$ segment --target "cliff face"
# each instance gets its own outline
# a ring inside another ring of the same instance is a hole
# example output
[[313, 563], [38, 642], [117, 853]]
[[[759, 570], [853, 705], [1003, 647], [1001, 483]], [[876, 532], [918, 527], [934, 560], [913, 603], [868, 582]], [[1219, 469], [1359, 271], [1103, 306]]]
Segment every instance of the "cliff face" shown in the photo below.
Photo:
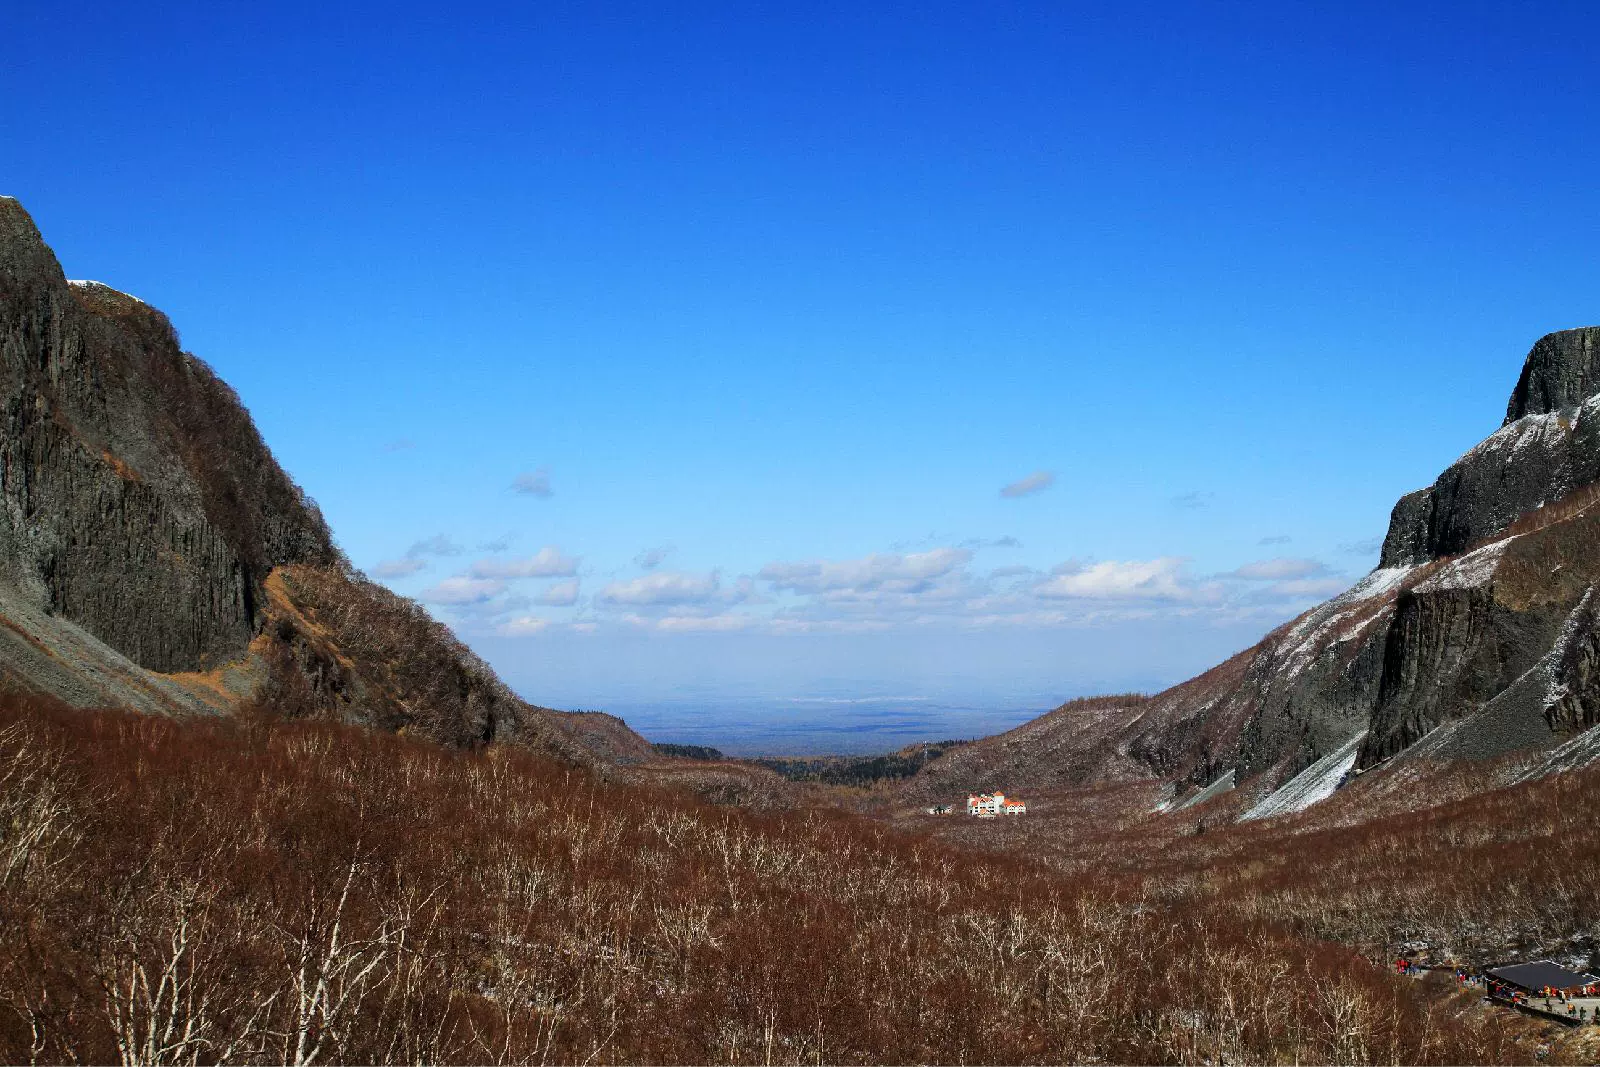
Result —
[[1600, 327], [1551, 333], [1534, 344], [1509, 403], [1504, 426], [1445, 470], [1433, 485], [1403, 497], [1394, 510], [1380, 560], [1380, 567], [1410, 566], [1457, 553], [1505, 528], [1519, 517], [1600, 478], [1600, 385]]
[[70, 282], [20, 203], [0, 196], [0, 686], [52, 694], [77, 706], [120, 705], [148, 711], [225, 713], [253, 705], [277, 714], [321, 716], [416, 732], [453, 746], [512, 740], [591, 766], [636, 762], [649, 745], [625, 727], [580, 729], [560, 714], [524, 703], [426, 611], [351, 571], [319, 512], [276, 463], [236, 395], [204, 363], [183, 351], [166, 316], [141, 301], [97, 282]]
[[1577, 406], [1600, 391], [1600, 327], [1588, 327], [1551, 333], [1540, 339], [1530, 352], [1507, 407], [1507, 414], [1503, 425], [1509, 425], [1529, 415], [1557, 413]]
[[52, 612], [81, 626], [142, 667], [159, 672], [201, 670], [241, 655], [256, 631], [265, 576], [275, 567], [291, 563], [333, 565], [339, 559], [321, 516], [277, 466], [236, 396], [203, 363], [182, 352], [166, 316], [133, 298], [96, 283], [69, 283], [20, 203], [0, 198], [0, 521], [0, 565], [11, 582]]
[[[1077, 787], [1140, 780], [1166, 784], [1178, 799], [1231, 774], [1263, 813], [1280, 814], [1322, 794], [1310, 777], [1328, 778], [1412, 759], [1471, 760], [1557, 748], [1600, 718], [1600, 471], [1600, 327], [1554, 333], [1537, 342], [1528, 356], [1501, 428], [1453, 464], [1429, 487], [1403, 497], [1393, 512], [1379, 567], [1345, 593], [1290, 622], [1223, 665], [1154, 697], [1105, 705], [1088, 725], [1079, 703], [961, 751], [959, 779], [1005, 788]], [[947, 756], [927, 767], [922, 787], [949, 779], [956, 760]]]

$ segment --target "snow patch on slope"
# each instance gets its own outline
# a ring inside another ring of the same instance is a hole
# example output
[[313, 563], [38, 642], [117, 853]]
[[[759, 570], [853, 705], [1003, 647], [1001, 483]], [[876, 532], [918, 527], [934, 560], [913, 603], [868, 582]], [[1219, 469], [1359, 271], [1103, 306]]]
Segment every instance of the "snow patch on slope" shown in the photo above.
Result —
[[1540, 760], [1520, 772], [1509, 784], [1517, 784], [1545, 777], [1555, 773], [1568, 772], [1600, 762], [1600, 727], [1591, 727], [1563, 744], [1546, 753]]
[[[1595, 594], [1595, 589], [1592, 585], [1585, 593], [1577, 606], [1568, 616], [1552, 647], [1552, 652], [1549, 657], [1553, 664], [1565, 656], [1575, 639], [1582, 620]], [[1565, 682], [1558, 681], [1554, 670], [1551, 671], [1551, 679], [1544, 698], [1543, 707], [1547, 712], [1569, 695], [1569, 689]]]
[[1456, 589], [1474, 588], [1483, 584], [1491, 578], [1507, 548], [1518, 536], [1513, 535], [1465, 554], [1452, 561], [1435, 574], [1415, 587], [1415, 592], [1428, 593]]
[[1330, 605], [1343, 605], [1354, 601], [1369, 599], [1384, 595], [1398, 587], [1419, 568], [1408, 566], [1400, 567], [1376, 568], [1350, 589], [1330, 601]]
[[1580, 408], [1570, 415], [1560, 412], [1530, 414], [1500, 429], [1466, 452], [1462, 459], [1503, 453], [1504, 461], [1508, 463], [1524, 450], [1533, 446], [1549, 449], [1573, 429], [1585, 410]]
[[1241, 821], [1275, 817], [1300, 812], [1332, 795], [1354, 765], [1359, 751], [1359, 747], [1367, 732], [1363, 730], [1331, 752], [1303, 770], [1255, 805], [1241, 816]]
[[1229, 769], [1228, 771], [1194, 795], [1176, 806], [1175, 810], [1183, 810], [1197, 805], [1235, 789], [1236, 769]]
[[1375, 612], [1346, 634], [1334, 636], [1339, 627], [1359, 615], [1367, 602], [1382, 597], [1400, 586], [1420, 568], [1416, 567], [1376, 568], [1349, 589], [1307, 613], [1286, 633], [1277, 647], [1283, 658], [1283, 676], [1291, 679], [1310, 666], [1327, 648], [1359, 637], [1382, 612]]
[[1307, 668], [1329, 645], [1337, 642], [1325, 642], [1324, 638], [1342, 623], [1356, 614], [1354, 610], [1342, 612], [1317, 620], [1318, 624], [1288, 653], [1283, 670], [1284, 677], [1293, 678]]

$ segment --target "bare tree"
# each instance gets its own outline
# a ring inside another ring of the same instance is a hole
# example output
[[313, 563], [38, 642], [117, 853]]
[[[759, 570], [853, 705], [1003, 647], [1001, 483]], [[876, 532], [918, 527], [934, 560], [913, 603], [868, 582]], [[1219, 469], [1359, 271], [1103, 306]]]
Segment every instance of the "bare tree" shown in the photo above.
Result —
[[288, 969], [287, 1000], [289, 1014], [287, 1027], [282, 1033], [282, 1062], [299, 1067], [310, 1066], [345, 1037], [344, 1033], [377, 983], [397, 941], [398, 932], [390, 920], [384, 920], [372, 935], [364, 937], [352, 936], [346, 925], [352, 890], [363, 867], [357, 858], [350, 861], [337, 897], [331, 904], [313, 893], [303, 923], [293, 930], [279, 928], [285, 944]]
[[17, 722], [0, 730], [0, 831], [0, 890], [13, 885], [33, 870], [39, 874], [64, 861], [67, 854], [81, 835], [76, 823], [72, 787], [66, 777], [61, 751], [44, 743], [24, 722]]

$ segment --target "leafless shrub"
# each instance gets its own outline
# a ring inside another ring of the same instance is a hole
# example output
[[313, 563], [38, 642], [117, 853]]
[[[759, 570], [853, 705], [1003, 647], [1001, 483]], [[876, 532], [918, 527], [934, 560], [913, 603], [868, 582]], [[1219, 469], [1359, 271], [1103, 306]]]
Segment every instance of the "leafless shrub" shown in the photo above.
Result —
[[[92, 787], [101, 799], [70, 814], [74, 846], [93, 863], [56, 868], [47, 893], [32, 872], [0, 894], [0, 1059], [153, 1062], [1005, 1062], [1307, 1060], [1442, 1061], [1496, 1059], [1516, 1053], [1349, 950], [1314, 938], [1302, 925], [1301, 881], [1261, 890], [1257, 912], [1110, 872], [1092, 878], [1057, 875], [1032, 862], [962, 852], [823, 809], [768, 815], [714, 808], [681, 794], [614, 785], [516, 749], [453, 752], [420, 742], [312, 721], [176, 723], [107, 713], [43, 712], [0, 703], [0, 737], [27, 722], [29, 751], [57, 751], [62, 789]], [[1584, 906], [1577, 882], [1558, 894], [1549, 923]]]

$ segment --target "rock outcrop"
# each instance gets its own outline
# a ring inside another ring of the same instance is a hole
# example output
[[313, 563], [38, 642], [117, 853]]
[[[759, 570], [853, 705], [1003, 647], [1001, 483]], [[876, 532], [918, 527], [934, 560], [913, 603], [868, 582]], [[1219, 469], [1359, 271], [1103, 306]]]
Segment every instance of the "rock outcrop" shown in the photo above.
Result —
[[145, 668], [160, 672], [203, 670], [243, 654], [257, 627], [262, 582], [274, 567], [292, 563], [335, 565], [339, 558], [323, 518], [273, 460], [235, 394], [200, 361], [182, 351], [166, 316], [134, 298], [97, 283], [68, 283], [28, 215], [15, 200], [0, 199], [0, 566], [11, 583]]
[[1556, 413], [1576, 406], [1600, 392], [1600, 327], [1588, 327], [1551, 333], [1540, 339], [1529, 353], [1516, 386], [1508, 403], [1504, 425], [1509, 425], [1529, 415]]
[[925, 768], [923, 787], [952, 777], [1011, 788], [1082, 787], [1143, 780], [1166, 784], [1178, 801], [1231, 772], [1259, 813], [1285, 814], [1328, 794], [1325, 768], [1337, 765], [1355, 773], [1409, 759], [1474, 760], [1561, 747], [1560, 769], [1600, 745], [1571, 746], [1567, 740], [1600, 722], [1600, 521], [1600, 327], [1552, 333], [1533, 345], [1510, 401], [1506, 424], [1448, 468], [1431, 487], [1408, 494], [1395, 506], [1378, 568], [1353, 588], [1267, 635], [1261, 642], [1205, 674], [1147, 699], [1123, 699], [1098, 705], [1091, 725], [1078, 702], [995, 738], [974, 744]]
[[27, 212], [13, 199], [0, 197], [0, 686], [48, 693], [77, 706], [120, 705], [156, 712], [227, 713], [250, 705], [276, 714], [328, 716], [421, 734], [454, 746], [510, 740], [593, 765], [638, 762], [649, 745], [619, 722], [605, 730], [523, 702], [423, 609], [354, 573], [337, 548], [321, 513], [276, 463], [237, 396], [203, 362], [183, 350], [165, 315], [136, 298], [97, 282], [69, 282]]
[[1395, 506], [1380, 558], [1380, 567], [1410, 566], [1458, 553], [1506, 528], [1519, 517], [1600, 478], [1600, 378], [1600, 327], [1553, 333], [1539, 340], [1530, 352], [1509, 403], [1504, 426], [1445, 470], [1432, 486], [1407, 495]]

